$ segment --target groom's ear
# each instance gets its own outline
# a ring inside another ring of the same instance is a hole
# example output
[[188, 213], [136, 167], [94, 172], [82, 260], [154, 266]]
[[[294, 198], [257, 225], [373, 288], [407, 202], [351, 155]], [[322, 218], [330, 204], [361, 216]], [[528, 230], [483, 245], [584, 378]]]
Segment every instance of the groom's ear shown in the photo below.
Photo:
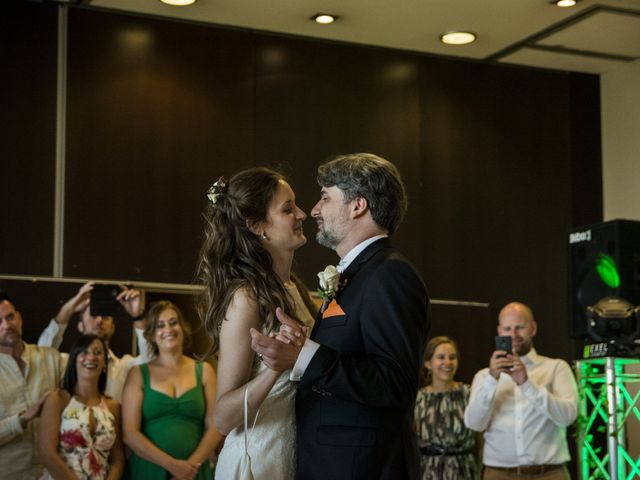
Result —
[[366, 214], [369, 210], [368, 203], [367, 199], [363, 197], [357, 197], [352, 201], [351, 210], [351, 215], [353, 218], [357, 218], [361, 216]]

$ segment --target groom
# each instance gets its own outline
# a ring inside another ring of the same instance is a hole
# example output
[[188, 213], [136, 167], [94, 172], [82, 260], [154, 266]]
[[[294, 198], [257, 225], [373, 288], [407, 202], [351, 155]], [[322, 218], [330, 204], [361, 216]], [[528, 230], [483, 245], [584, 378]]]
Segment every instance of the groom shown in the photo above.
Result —
[[[319, 313], [310, 339], [301, 346], [267, 337], [252, 329], [252, 347], [274, 371], [293, 368], [290, 379], [299, 381], [296, 399], [297, 445], [297, 479], [417, 479], [419, 472], [419, 455], [412, 427], [413, 410], [430, 322], [429, 301], [423, 281], [409, 262], [390, 245], [389, 237], [400, 224], [407, 207], [406, 193], [398, 171], [393, 164], [375, 155], [360, 153], [338, 157], [318, 167], [318, 181], [321, 186], [321, 197], [311, 213], [318, 225], [317, 241], [336, 251], [340, 257], [340, 286]], [[277, 313], [286, 331], [301, 333], [298, 324], [278, 309]]]

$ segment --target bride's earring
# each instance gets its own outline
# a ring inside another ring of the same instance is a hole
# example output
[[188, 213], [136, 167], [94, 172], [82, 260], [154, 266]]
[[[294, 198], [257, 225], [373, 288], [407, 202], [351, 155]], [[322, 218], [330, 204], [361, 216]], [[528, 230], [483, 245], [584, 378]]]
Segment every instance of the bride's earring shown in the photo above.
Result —
[[261, 235], [261, 238], [264, 240], [268, 240], [268, 237], [267, 237], [265, 232], [263, 231]]

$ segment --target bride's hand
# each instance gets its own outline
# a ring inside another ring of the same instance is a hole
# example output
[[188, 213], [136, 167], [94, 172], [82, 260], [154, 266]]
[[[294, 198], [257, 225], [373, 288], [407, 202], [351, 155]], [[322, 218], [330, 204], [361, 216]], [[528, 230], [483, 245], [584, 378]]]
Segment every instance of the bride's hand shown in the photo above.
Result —
[[280, 328], [279, 332], [272, 332], [269, 336], [278, 340], [283, 343], [288, 344], [293, 344], [297, 346], [302, 346], [304, 343], [306, 338], [307, 328], [304, 326], [294, 326], [286, 324], [282, 324]]

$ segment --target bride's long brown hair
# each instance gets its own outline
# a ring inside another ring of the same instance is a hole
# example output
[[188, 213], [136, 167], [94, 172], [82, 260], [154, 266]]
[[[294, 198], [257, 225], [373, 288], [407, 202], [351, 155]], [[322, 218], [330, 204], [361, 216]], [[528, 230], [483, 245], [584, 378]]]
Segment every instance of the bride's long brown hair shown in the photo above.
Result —
[[[294, 301], [286, 291], [281, 280], [274, 271], [271, 255], [263, 246], [259, 237], [248, 228], [266, 219], [268, 209], [279, 183], [284, 177], [278, 172], [262, 167], [257, 167], [239, 172], [228, 180], [221, 180], [215, 190], [215, 203], [210, 202], [204, 214], [205, 225], [203, 242], [200, 253], [197, 271], [197, 281], [205, 286], [205, 290], [198, 300], [197, 308], [204, 327], [212, 343], [207, 356], [218, 351], [220, 329], [230, 303], [236, 291], [244, 287], [257, 303], [264, 330], [271, 332], [277, 330], [280, 324], [275, 315], [276, 307], [280, 307], [287, 313], [295, 318]], [[291, 276], [311, 312], [313, 304], [306, 289], [298, 277]]]

